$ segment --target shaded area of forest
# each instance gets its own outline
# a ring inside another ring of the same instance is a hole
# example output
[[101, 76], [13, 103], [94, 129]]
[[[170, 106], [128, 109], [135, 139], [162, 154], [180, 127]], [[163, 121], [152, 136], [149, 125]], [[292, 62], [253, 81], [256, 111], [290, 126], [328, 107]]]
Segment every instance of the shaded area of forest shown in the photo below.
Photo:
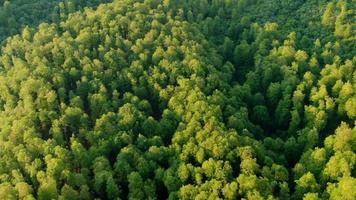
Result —
[[26, 26], [35, 27], [44, 22], [51, 23], [58, 23], [62, 20], [66, 19], [69, 14], [79, 10], [83, 10], [85, 7], [89, 7], [93, 8], [97, 6], [102, 3], [107, 3], [112, 1], [110, 0], [0, 0], [0, 42], [10, 36], [20, 33]]

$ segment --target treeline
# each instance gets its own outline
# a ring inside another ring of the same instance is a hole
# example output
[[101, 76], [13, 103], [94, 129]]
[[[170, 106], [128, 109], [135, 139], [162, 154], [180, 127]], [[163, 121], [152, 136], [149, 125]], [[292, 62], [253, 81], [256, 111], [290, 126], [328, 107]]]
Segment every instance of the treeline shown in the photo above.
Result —
[[203, 0], [117, 0], [79, 12], [75, 12], [51, 24], [43, 23], [36, 28], [26, 27], [21, 33], [7, 40], [0, 57], [0, 199], [208, 199], [336, 199], [356, 199], [355, 165], [356, 161], [356, 72], [354, 3], [344, 0], [335, 1]]

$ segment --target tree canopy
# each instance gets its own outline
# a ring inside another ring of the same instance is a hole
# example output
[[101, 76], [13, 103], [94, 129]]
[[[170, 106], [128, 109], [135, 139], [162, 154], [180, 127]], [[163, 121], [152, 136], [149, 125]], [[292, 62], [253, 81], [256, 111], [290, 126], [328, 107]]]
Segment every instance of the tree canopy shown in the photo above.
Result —
[[132, 200], [151, 199], [249, 199], [339, 199], [352, 200], [356, 198], [356, 76], [355, 5], [353, 1], [343, 0], [280, 1], [266, 0], [140, 0], [89, 1], [73, 0], [60, 1], [22, 0], [0, 1], [0, 39], [3, 43], [0, 53], [0, 199], [128, 199]]

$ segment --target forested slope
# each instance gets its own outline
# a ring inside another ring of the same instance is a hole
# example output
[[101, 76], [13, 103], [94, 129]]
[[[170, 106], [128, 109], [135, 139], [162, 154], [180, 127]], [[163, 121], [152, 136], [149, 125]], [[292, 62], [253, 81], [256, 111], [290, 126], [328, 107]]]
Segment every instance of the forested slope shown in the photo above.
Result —
[[[338, 0], [282, 1], [260, 0], [116, 0], [111, 3], [102, 2], [97, 8], [87, 8], [54, 20], [48, 19], [54, 10], [42, 10], [44, 18], [29, 16], [29, 23], [24, 23], [15, 15], [14, 20], [20, 23], [13, 31], [5, 26], [2, 37], [14, 34], [25, 25], [30, 25], [19, 34], [7, 39], [0, 53], [0, 199], [210, 199], [308, 199], [337, 199], [354, 200], [356, 196], [356, 127], [356, 94], [355, 1]], [[36, 24], [47, 18], [50, 23]]]

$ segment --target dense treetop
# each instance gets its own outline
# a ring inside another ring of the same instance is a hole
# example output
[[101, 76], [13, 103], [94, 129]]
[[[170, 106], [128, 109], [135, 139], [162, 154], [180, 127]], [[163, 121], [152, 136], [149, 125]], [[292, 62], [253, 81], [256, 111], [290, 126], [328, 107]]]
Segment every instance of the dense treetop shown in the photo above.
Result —
[[111, 2], [111, 0], [0, 0], [0, 42], [7, 38], [7, 37], [18, 33], [27, 26], [36, 26], [42, 22], [54, 22], [58, 23], [62, 20], [66, 19], [69, 14], [82, 9], [86, 7], [94, 7], [100, 4], [100, 3]]
[[0, 54], [0, 199], [136, 199], [247, 199], [251, 200], [266, 199], [337, 199], [354, 200], [356, 196], [356, 73], [355, 2], [344, 0], [277, 1], [267, 0], [116, 0], [111, 3], [107, 1], [40, 1], [0, 1], [0, 40], [4, 41]]

